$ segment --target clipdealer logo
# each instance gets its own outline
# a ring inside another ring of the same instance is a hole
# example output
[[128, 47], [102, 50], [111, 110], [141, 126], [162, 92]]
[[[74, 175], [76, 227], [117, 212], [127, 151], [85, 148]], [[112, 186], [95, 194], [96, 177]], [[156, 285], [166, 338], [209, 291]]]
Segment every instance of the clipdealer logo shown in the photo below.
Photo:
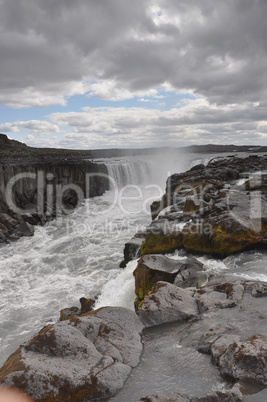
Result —
[[251, 174], [247, 180], [242, 184], [246, 188], [235, 188], [229, 189], [227, 196], [227, 207], [228, 211], [232, 218], [240, 224], [240, 225], [257, 233], [260, 233], [262, 229], [262, 222], [264, 215], [264, 201], [261, 189], [263, 176], [261, 172], [257, 172], [256, 174]]
[[[138, 186], [134, 184], [130, 184], [120, 188], [112, 177], [103, 173], [85, 173], [83, 186], [73, 183], [64, 184], [59, 182], [57, 178], [54, 174], [41, 171], [35, 173], [25, 172], [14, 175], [8, 182], [5, 189], [5, 197], [6, 203], [11, 210], [16, 213], [22, 215], [28, 213], [43, 216], [46, 212], [52, 213], [55, 218], [59, 212], [67, 215], [73, 212], [73, 210], [82, 205], [84, 200], [91, 198], [91, 189], [93, 193], [99, 180], [104, 180], [108, 181], [110, 190], [112, 190], [112, 196], [110, 202], [104, 205], [103, 209], [98, 211], [98, 215], [109, 214], [117, 204], [119, 207], [122, 215], [127, 215], [142, 212], [150, 215], [150, 204], [154, 201], [155, 197], [146, 197], [146, 191], [154, 190], [158, 197], [163, 197], [163, 191], [161, 187], [156, 184], [150, 184], [144, 187]], [[23, 194], [24, 190], [28, 192], [32, 190], [35, 199], [34, 204], [28, 203], [29, 207], [27, 209], [27, 203], [23, 208], [18, 201], [18, 197], [16, 197], [16, 193]], [[66, 206], [64, 202], [66, 195], [71, 192], [76, 201], [74, 207], [70, 208]], [[127, 203], [135, 200], [137, 205], [135, 210], [131, 211]], [[87, 212], [90, 212], [90, 204], [86, 203]]]

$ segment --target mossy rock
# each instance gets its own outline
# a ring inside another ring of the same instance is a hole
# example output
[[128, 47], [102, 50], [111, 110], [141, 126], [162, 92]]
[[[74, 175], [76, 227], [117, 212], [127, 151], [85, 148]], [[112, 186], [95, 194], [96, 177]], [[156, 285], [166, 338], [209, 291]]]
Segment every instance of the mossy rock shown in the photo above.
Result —
[[156, 234], [150, 233], [152, 234], [147, 235], [146, 240], [142, 244], [140, 251], [140, 255], [143, 256], [147, 254], [162, 254], [173, 251], [177, 249], [182, 247], [182, 239], [183, 237], [181, 232], [177, 233], [173, 233], [166, 235], [162, 233], [160, 234]]
[[237, 252], [241, 251], [253, 245], [255, 245], [265, 238], [267, 234], [266, 226], [262, 226], [262, 231], [258, 233], [248, 228], [242, 226], [236, 222], [231, 222], [231, 225], [226, 227], [224, 223], [221, 223], [212, 228], [211, 234], [206, 234], [198, 230], [194, 230], [187, 233], [183, 233], [183, 247], [188, 251], [198, 252], [216, 255], [216, 256], [225, 257]]
[[218, 254], [224, 257], [236, 252], [241, 251], [248, 247], [256, 244], [260, 242], [264, 237], [264, 232], [258, 233], [250, 229], [247, 229], [238, 224], [234, 225], [231, 231], [225, 229], [223, 223], [214, 228], [212, 232], [210, 237], [212, 245], [212, 249], [213, 253]]
[[145, 297], [155, 284], [159, 281], [164, 281], [168, 282], [173, 283], [177, 272], [175, 274], [155, 269], [150, 269], [147, 265], [143, 264], [143, 259], [141, 258], [133, 274], [135, 277], [135, 292], [138, 298], [141, 300]]
[[200, 233], [196, 231], [197, 232], [188, 232], [183, 238], [183, 247], [188, 251], [204, 253], [211, 254], [212, 252], [212, 243], [210, 239], [209, 235], [200, 232]]
[[136, 298], [134, 303], [136, 311], [138, 311], [145, 296], [147, 296], [153, 287], [158, 281], [162, 281], [166, 282], [173, 283], [177, 275], [181, 268], [185, 266], [184, 262], [179, 261], [170, 259], [167, 257], [159, 255], [155, 255], [147, 255], [143, 257], [139, 260], [136, 268], [133, 273], [135, 280], [135, 290]]

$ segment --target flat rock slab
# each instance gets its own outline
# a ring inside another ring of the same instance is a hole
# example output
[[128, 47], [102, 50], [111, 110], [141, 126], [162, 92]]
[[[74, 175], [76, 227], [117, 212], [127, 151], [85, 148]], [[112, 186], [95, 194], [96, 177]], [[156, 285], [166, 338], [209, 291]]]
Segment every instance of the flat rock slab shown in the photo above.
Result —
[[189, 289], [183, 289], [167, 282], [158, 281], [148, 296], [146, 296], [140, 309], [139, 314], [140, 319], [146, 327], [174, 321], [184, 321], [195, 317], [199, 314], [196, 300], [193, 297], [193, 291]]
[[29, 341], [25, 343], [9, 358], [0, 371], [0, 383], [7, 386], [16, 386], [26, 392], [36, 401], [77, 401], [90, 400], [110, 397], [121, 389], [132, 368], [138, 364], [142, 348], [140, 336], [143, 326], [136, 315], [128, 309], [117, 307], [107, 307], [83, 315], [45, 327]]
[[163, 255], [151, 254], [152, 255], [147, 255], [145, 256], [141, 259], [142, 263], [148, 267], [152, 270], [156, 270], [166, 272], [171, 274], [176, 273], [177, 273], [186, 262], [184, 261], [175, 260], [167, 257]]
[[220, 308], [231, 308], [236, 306], [242, 301], [244, 290], [245, 292], [244, 286], [240, 282], [236, 281], [237, 282], [211, 284], [197, 289], [194, 296], [197, 300], [199, 309], [201, 313]]

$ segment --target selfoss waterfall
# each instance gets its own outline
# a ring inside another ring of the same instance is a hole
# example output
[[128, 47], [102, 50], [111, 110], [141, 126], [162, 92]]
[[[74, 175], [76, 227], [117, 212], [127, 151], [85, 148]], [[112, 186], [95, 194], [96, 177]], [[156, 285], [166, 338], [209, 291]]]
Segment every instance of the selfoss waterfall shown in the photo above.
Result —
[[[215, 155], [185, 154], [170, 158], [166, 156], [128, 157], [118, 159], [114, 158], [98, 161], [106, 164], [110, 177], [110, 189], [102, 196], [86, 199], [81, 206], [68, 215], [63, 215], [43, 226], [36, 226], [33, 238], [26, 237], [8, 245], [2, 245], [0, 251], [0, 288], [1, 292], [0, 309], [0, 355], [2, 364], [17, 347], [44, 326], [58, 320], [60, 310], [67, 307], [78, 305], [81, 297], [96, 299], [95, 309], [102, 306], [122, 306], [133, 309], [134, 293], [134, 281], [132, 273], [136, 266], [136, 260], [129, 262], [124, 270], [118, 267], [123, 257], [124, 244], [139, 230], [144, 230], [151, 221], [150, 204], [164, 195], [166, 178], [173, 173], [179, 173], [199, 163], [206, 163]], [[223, 382], [218, 375], [212, 374], [207, 358], [204, 354], [200, 360], [197, 355], [181, 353], [179, 358], [174, 359], [172, 347], [180, 348], [179, 341], [168, 343], [168, 337], [175, 337], [175, 331], [170, 324], [159, 339], [158, 328], [145, 334], [147, 341], [141, 365], [149, 367], [145, 379], [137, 366], [122, 392], [113, 401], [137, 401], [138, 396], [154, 392], [157, 383], [159, 391], [175, 389], [178, 380], [181, 391], [195, 395], [196, 388], [202, 394], [212, 388], [217, 389], [223, 387]], [[264, 250], [244, 252], [221, 260], [200, 256], [196, 256], [204, 265], [207, 271], [216, 275], [222, 273], [227, 277], [267, 281], [265, 268], [266, 254]], [[158, 349], [151, 362], [149, 356], [152, 342]], [[176, 259], [184, 258], [185, 252], [177, 251], [169, 257]], [[188, 369], [193, 360], [196, 370], [187, 375]], [[177, 367], [180, 367], [181, 376], [177, 379]], [[201, 373], [196, 382], [196, 372]]]

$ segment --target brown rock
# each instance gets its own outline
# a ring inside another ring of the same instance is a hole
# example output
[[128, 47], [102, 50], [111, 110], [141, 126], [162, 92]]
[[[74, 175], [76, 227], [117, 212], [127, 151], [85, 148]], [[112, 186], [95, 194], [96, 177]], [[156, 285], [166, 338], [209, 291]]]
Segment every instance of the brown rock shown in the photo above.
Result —
[[238, 341], [231, 344], [218, 360], [218, 362], [222, 376], [236, 380], [241, 380], [267, 386], [267, 335], [256, 335], [244, 341]]

